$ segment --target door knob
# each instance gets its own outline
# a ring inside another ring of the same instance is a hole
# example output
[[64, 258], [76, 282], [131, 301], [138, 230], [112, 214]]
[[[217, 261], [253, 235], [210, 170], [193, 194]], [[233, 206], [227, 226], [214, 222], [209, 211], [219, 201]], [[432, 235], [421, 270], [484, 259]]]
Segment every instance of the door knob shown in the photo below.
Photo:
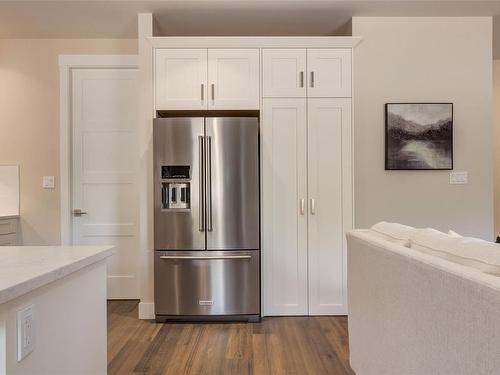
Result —
[[85, 212], [80, 209], [74, 209], [73, 211], [73, 215], [77, 217], [84, 215], [88, 214], [86, 213], [88, 212]]

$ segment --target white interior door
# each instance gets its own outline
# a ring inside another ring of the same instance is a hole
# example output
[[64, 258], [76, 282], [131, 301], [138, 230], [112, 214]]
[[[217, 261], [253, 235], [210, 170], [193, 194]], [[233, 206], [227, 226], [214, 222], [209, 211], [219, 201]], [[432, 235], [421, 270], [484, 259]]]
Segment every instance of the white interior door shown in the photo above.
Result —
[[209, 109], [233, 110], [252, 109], [259, 109], [259, 82], [260, 78], [259, 73], [259, 49], [208, 49], [208, 71], [209, 93]]
[[351, 49], [307, 49], [308, 85], [308, 97], [351, 97]]
[[198, 110], [207, 109], [207, 49], [157, 49], [155, 53], [155, 76], [156, 108], [159, 110], [175, 110], [179, 109], [192, 110]]
[[306, 97], [306, 49], [262, 49], [263, 83], [263, 97]]
[[[346, 255], [344, 227], [350, 228], [350, 224], [345, 222], [350, 216], [343, 216], [343, 210], [350, 210], [349, 195], [343, 193], [344, 167], [350, 168], [342, 163], [344, 158], [350, 159], [350, 147], [343, 149], [343, 140], [350, 142], [351, 106], [351, 99], [341, 99], [328, 98], [324, 99], [308, 99], [308, 180], [309, 208], [308, 243], [309, 265], [309, 315], [334, 314], [347, 314], [346, 283]], [[348, 175], [344, 177], [351, 179]]]
[[138, 279], [136, 266], [138, 255], [138, 193], [136, 177], [138, 165], [137, 136], [139, 91], [138, 86], [138, 73], [136, 69], [75, 69], [72, 74], [72, 210], [81, 210], [82, 214], [73, 213], [73, 245], [114, 245], [117, 253], [108, 260], [108, 299], [138, 299]]
[[307, 306], [307, 164], [306, 143], [306, 99], [264, 99], [263, 110], [262, 160], [263, 166], [263, 211], [262, 236], [264, 315], [306, 315], [308, 311]]

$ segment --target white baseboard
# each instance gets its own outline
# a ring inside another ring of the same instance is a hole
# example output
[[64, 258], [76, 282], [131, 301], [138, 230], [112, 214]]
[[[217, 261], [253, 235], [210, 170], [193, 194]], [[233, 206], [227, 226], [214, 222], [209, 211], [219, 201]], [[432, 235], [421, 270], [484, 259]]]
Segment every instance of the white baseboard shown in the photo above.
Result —
[[155, 319], [155, 312], [154, 303], [152, 302], [140, 302], [138, 308], [138, 318], [144, 320]]
[[138, 287], [137, 282], [135, 275], [108, 275], [107, 278], [107, 298], [111, 300], [114, 299], [139, 299]]

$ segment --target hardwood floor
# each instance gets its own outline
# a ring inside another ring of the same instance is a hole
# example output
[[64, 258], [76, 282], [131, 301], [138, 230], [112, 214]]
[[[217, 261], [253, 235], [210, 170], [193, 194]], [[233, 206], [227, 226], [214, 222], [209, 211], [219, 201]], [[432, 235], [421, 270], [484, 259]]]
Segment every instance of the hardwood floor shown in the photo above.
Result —
[[333, 375], [352, 374], [348, 361], [347, 317], [285, 317], [265, 318], [259, 323], [175, 323], [161, 324], [137, 319], [137, 301], [108, 301], [108, 374], [232, 374], [238, 375], [251, 374], [291, 374], [304, 375], [329, 374]]

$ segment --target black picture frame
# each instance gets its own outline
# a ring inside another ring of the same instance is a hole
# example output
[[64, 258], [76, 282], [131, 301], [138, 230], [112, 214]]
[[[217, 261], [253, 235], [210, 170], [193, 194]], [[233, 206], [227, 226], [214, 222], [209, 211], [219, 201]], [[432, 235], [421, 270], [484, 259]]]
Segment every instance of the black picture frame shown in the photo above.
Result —
[[[453, 103], [449, 102], [394, 102], [390, 103], [385, 103], [385, 170], [391, 171], [392, 170], [400, 171], [431, 170], [454, 170], [454, 155], [453, 148], [454, 140], [453, 135], [454, 113]], [[391, 104], [392, 105], [450, 105], [451, 124], [450, 124], [448, 145], [449, 149], [449, 159], [450, 167], [422, 167], [394, 166], [390, 159], [392, 151], [390, 148], [391, 135], [389, 133], [389, 113]]]

